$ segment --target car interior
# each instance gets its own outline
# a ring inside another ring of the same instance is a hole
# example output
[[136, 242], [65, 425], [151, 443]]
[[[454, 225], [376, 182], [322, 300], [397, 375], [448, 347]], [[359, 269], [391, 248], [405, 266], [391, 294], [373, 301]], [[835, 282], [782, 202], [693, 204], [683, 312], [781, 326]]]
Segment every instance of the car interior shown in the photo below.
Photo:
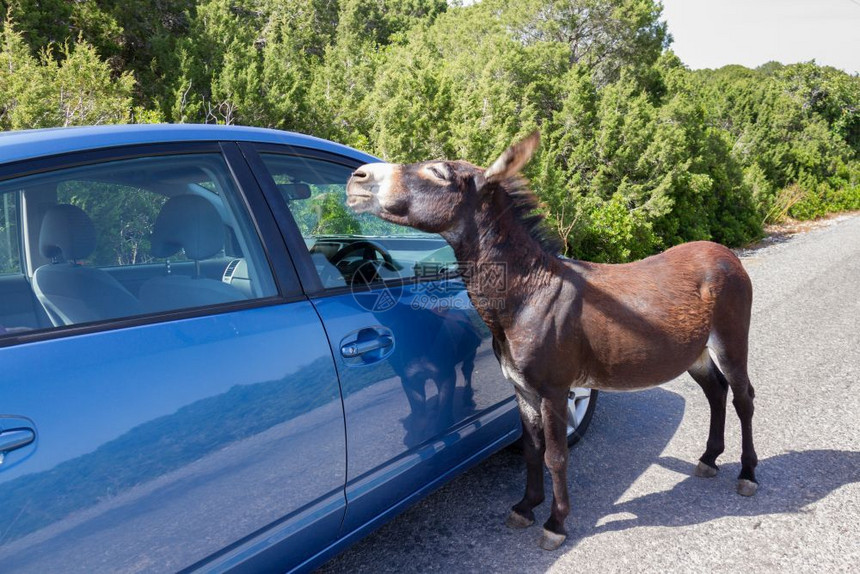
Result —
[[0, 232], [4, 239], [0, 243], [0, 333], [94, 322], [143, 314], [227, 303], [274, 295], [274, 284], [260, 246], [218, 157], [199, 155], [134, 159], [68, 169], [0, 183]]

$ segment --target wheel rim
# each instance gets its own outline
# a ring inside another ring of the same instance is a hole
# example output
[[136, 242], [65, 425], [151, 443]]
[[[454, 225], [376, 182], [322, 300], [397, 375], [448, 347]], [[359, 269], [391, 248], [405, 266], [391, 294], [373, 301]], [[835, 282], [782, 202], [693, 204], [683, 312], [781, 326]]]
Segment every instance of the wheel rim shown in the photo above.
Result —
[[591, 398], [591, 389], [583, 388], [572, 388], [569, 393], [568, 402], [567, 433], [569, 437], [578, 428], [586, 414]]

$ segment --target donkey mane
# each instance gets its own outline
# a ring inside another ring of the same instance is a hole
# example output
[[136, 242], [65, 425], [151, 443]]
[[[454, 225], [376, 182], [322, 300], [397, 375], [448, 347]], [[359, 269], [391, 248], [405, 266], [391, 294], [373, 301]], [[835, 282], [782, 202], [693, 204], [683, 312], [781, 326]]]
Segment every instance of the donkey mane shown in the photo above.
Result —
[[538, 244], [543, 251], [554, 256], [561, 254], [563, 250], [563, 245], [558, 235], [551, 230], [547, 224], [545, 215], [539, 211], [539, 200], [537, 196], [529, 187], [527, 180], [518, 176], [513, 176], [499, 182], [497, 191], [504, 193], [508, 198], [509, 204], [504, 208], [511, 211], [515, 219]]

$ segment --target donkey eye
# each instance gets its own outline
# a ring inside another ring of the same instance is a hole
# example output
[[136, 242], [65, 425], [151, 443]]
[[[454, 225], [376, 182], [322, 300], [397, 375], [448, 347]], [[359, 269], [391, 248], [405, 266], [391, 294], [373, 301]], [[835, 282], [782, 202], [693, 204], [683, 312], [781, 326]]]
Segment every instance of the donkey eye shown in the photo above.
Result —
[[442, 169], [436, 166], [431, 166], [427, 169], [429, 170], [433, 176], [441, 180], [448, 180], [448, 175], [447, 170]]

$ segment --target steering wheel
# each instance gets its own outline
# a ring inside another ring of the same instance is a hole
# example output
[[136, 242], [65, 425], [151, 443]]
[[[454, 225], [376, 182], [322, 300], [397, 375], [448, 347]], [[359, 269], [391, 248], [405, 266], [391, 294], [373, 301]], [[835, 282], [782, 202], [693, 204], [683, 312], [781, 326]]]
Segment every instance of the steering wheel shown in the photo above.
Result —
[[[379, 265], [390, 271], [398, 271], [402, 269], [402, 266], [395, 262], [388, 251], [378, 243], [370, 240], [358, 240], [347, 245], [338, 250], [328, 261], [336, 266], [348, 256], [357, 251], [363, 250], [362, 259], [362, 264], [355, 271], [359, 271], [364, 263], [372, 263], [374, 267], [374, 272], [369, 276], [363, 278], [368, 283], [375, 279], [378, 274]], [[376, 254], [381, 255], [382, 261], [377, 260]], [[362, 271], [363, 276], [368, 274]]]

